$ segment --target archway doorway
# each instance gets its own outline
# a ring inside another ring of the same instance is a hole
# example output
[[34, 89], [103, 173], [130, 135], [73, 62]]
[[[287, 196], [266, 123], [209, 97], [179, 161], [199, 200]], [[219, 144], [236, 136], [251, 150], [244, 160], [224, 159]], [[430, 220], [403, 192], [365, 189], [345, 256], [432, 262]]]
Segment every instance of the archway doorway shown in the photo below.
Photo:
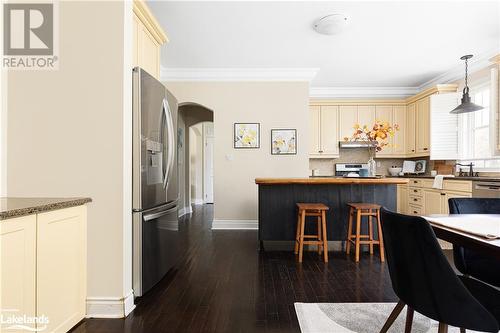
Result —
[[213, 120], [214, 116], [213, 111], [200, 104], [194, 103], [183, 103], [179, 105], [179, 115], [178, 126], [179, 172], [180, 206], [179, 215], [181, 216], [192, 212], [192, 205], [205, 204], [214, 204], [213, 187], [213, 169], [214, 139]]

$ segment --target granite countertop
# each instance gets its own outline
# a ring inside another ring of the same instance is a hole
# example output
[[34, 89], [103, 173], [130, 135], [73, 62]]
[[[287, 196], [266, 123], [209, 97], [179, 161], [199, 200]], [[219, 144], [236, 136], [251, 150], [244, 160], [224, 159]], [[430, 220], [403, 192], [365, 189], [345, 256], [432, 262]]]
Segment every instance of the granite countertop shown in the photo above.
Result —
[[407, 178], [392, 178], [384, 177], [380, 178], [346, 177], [305, 177], [303, 178], [256, 178], [254, 183], [261, 185], [273, 185], [296, 184], [312, 184], [310, 185], [319, 184], [373, 184], [387, 185], [390, 184], [407, 184], [410, 180]]
[[28, 215], [60, 209], [83, 205], [92, 201], [91, 198], [31, 198], [9, 197], [2, 197], [0, 200], [0, 220], [3, 220]]
[[[461, 176], [457, 176], [455, 177], [444, 177], [444, 179], [455, 180], [468, 180], [481, 181], [500, 182], [500, 178], [498, 177], [487, 177], [481, 176], [475, 177]], [[433, 179], [436, 177], [429, 175], [407, 175], [403, 176], [386, 176], [389, 178], [416, 178], [429, 179]]]

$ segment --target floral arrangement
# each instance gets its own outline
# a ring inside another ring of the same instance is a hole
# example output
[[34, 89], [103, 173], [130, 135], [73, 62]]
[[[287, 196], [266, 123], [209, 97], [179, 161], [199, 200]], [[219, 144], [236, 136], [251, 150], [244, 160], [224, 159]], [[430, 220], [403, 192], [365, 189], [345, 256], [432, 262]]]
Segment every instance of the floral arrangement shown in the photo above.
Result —
[[399, 125], [395, 124], [391, 126], [388, 122], [384, 121], [376, 120], [373, 126], [370, 128], [366, 125], [360, 126], [359, 124], [355, 124], [353, 128], [355, 130], [351, 138], [345, 137], [344, 140], [347, 141], [363, 141], [376, 142], [375, 150], [378, 152], [382, 150], [384, 147], [390, 145], [387, 141], [388, 138], [393, 137], [396, 131], [399, 131]]

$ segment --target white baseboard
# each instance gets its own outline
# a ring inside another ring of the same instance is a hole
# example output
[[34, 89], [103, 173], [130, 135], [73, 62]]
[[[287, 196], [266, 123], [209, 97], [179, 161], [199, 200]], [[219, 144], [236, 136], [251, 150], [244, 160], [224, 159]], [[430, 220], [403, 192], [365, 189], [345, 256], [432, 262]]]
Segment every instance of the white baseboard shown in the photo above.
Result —
[[130, 291], [124, 299], [124, 313], [125, 317], [129, 315], [135, 308], [136, 307], [134, 303], [134, 297], [133, 290], [130, 290]]
[[178, 215], [179, 217], [184, 216], [182, 215], [191, 214], [193, 211], [191, 205], [190, 206], [184, 207], [180, 209], [179, 208]]
[[192, 199], [191, 203], [195, 205], [202, 205], [204, 204], [204, 200], [199, 198], [197, 199]]
[[258, 230], [258, 220], [224, 220], [216, 219], [218, 220], [213, 220], [212, 226], [212, 230]]
[[133, 292], [132, 290], [124, 297], [119, 298], [117, 297], [88, 297], [86, 303], [87, 303], [86, 310], [86, 318], [123, 318], [132, 312], [135, 308]]

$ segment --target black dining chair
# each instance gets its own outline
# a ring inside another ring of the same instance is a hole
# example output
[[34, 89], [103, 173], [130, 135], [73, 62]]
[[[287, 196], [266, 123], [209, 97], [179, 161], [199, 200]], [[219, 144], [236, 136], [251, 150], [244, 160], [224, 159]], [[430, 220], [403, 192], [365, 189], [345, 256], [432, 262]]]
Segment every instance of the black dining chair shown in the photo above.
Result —
[[386, 258], [394, 291], [400, 299], [380, 332], [386, 333], [405, 306], [408, 306], [407, 312], [405, 333], [411, 332], [414, 310], [439, 322], [439, 333], [446, 333], [449, 325], [461, 328], [461, 333], [468, 329], [485, 332], [498, 332], [500, 317], [500, 292], [480, 282], [464, 277], [459, 278], [454, 272], [442, 251], [431, 227], [425, 219], [417, 216], [408, 216], [381, 209], [381, 221], [386, 253]]
[[[481, 253], [478, 253], [458, 245], [453, 244], [453, 257], [455, 266], [462, 274], [474, 277], [495, 286], [500, 287], [500, 260]], [[448, 200], [450, 214], [500, 214], [500, 198], [452, 198]]]

